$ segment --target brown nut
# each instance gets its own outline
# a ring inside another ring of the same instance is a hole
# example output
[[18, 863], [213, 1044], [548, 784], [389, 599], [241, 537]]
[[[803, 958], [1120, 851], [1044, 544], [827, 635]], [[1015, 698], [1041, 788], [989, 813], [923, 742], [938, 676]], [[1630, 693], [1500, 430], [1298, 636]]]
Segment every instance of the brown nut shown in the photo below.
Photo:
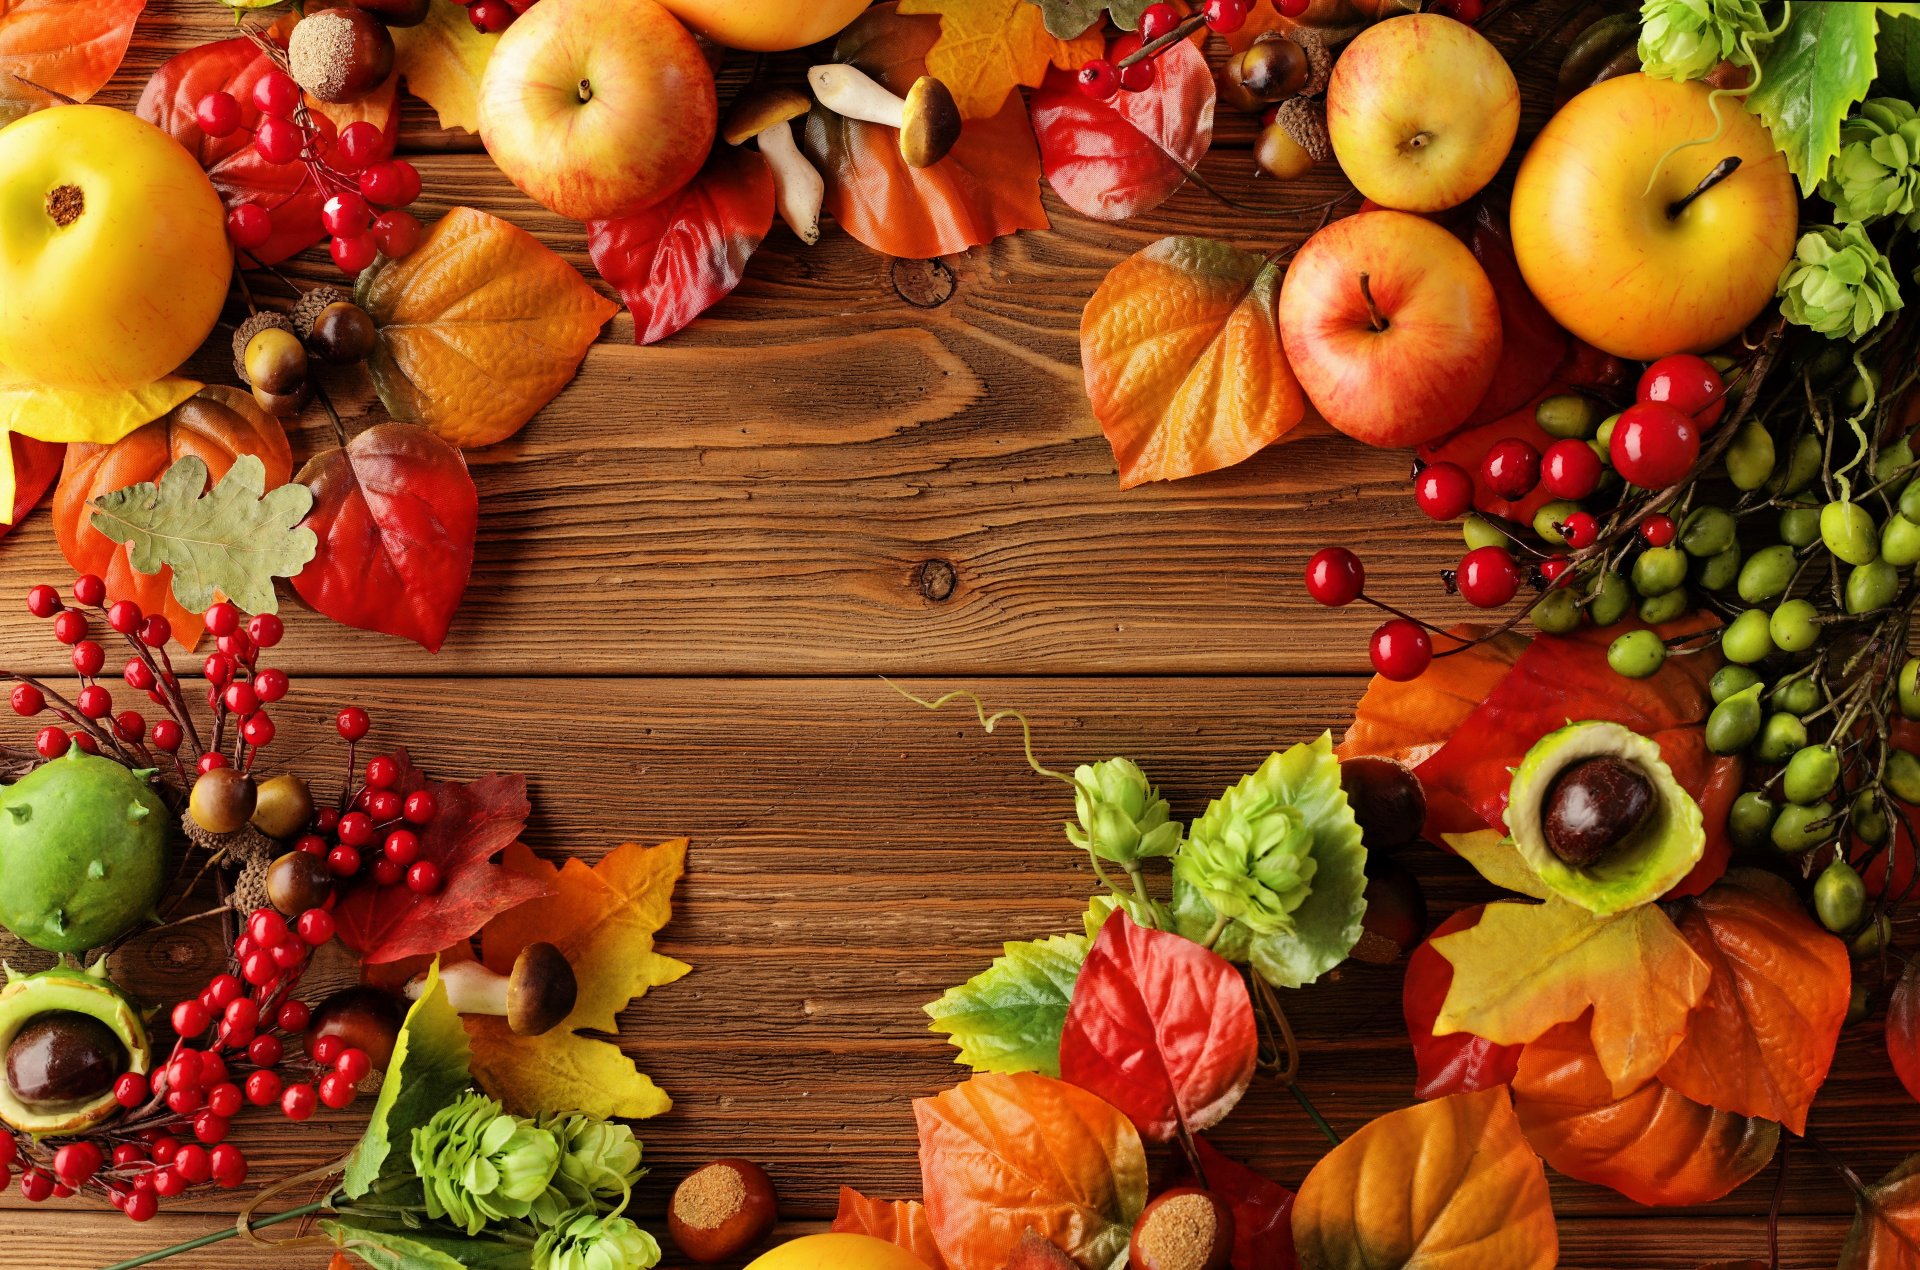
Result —
[[199, 827], [212, 834], [222, 835], [236, 832], [247, 824], [256, 806], [256, 790], [252, 781], [236, 769], [229, 767], [216, 767], [202, 774], [195, 780], [189, 799], [189, 815]]
[[377, 18], [357, 7], [330, 8], [308, 14], [296, 24], [287, 42], [289, 73], [305, 90], [324, 102], [339, 103], [354, 101], [381, 85], [392, 71], [397, 49], [391, 36]]
[[1175, 1187], [1150, 1201], [1135, 1224], [1130, 1244], [1129, 1264], [1132, 1270], [1226, 1270], [1234, 1246], [1234, 1221], [1229, 1207], [1214, 1195], [1195, 1187]]
[[1391, 852], [1419, 838], [1426, 819], [1426, 800], [1423, 786], [1410, 766], [1382, 756], [1363, 755], [1341, 760], [1341, 782], [1369, 853]]
[[698, 1263], [712, 1263], [736, 1257], [768, 1235], [777, 1217], [777, 1198], [770, 1180], [759, 1166], [743, 1159], [727, 1158], [702, 1167], [683, 1180], [675, 1190], [669, 1207], [668, 1224], [672, 1239], [687, 1258]]
[[389, 1061], [406, 1013], [407, 1003], [395, 994], [370, 986], [362, 985], [347, 988], [333, 994], [314, 1009], [304, 1040], [310, 1058], [316, 1044], [323, 1036], [338, 1036], [344, 1045], [365, 1051], [375, 1070], [385, 1069]]
[[1423, 891], [1412, 872], [1392, 858], [1369, 855], [1366, 869], [1367, 880], [1363, 895], [1365, 906], [1361, 935], [1351, 951], [1354, 958], [1373, 964], [1392, 964], [1412, 951], [1425, 935], [1428, 915]]
[[1650, 781], [1640, 770], [1618, 757], [1601, 755], [1571, 765], [1556, 776], [1548, 790], [1542, 816], [1544, 835], [1550, 851], [1574, 868], [1590, 868], [1632, 835], [1655, 809], [1655, 795]]
[[256, 803], [251, 819], [254, 826], [269, 837], [280, 839], [290, 838], [302, 831], [312, 819], [314, 806], [310, 791], [303, 779], [291, 774], [282, 774], [259, 783], [256, 796]]
[[296, 917], [311, 909], [324, 907], [333, 892], [334, 877], [322, 857], [296, 849], [278, 857], [269, 867], [265, 881], [269, 901], [278, 912], [288, 917]]

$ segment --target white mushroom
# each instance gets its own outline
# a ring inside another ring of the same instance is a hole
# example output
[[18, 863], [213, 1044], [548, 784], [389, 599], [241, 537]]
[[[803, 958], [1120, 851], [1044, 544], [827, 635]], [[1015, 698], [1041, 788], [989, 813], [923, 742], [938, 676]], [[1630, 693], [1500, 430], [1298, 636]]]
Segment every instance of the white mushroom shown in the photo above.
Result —
[[[538, 1035], [554, 1029], [572, 1013], [579, 992], [576, 976], [564, 954], [551, 943], [535, 942], [521, 950], [509, 974], [498, 974], [477, 961], [462, 962], [441, 968], [440, 978], [453, 1008], [460, 1013], [505, 1017], [512, 1032], [519, 1035]], [[424, 974], [406, 984], [406, 996], [417, 1001], [425, 984]]]
[[931, 166], [946, 156], [959, 138], [963, 122], [952, 94], [940, 80], [923, 74], [912, 86], [903, 99], [854, 67], [843, 64], [825, 64], [811, 67], [808, 80], [819, 102], [840, 115], [898, 129], [900, 154], [909, 166], [919, 168]]
[[723, 135], [728, 144], [738, 146], [755, 137], [773, 175], [777, 207], [782, 217], [804, 244], [813, 245], [819, 238], [819, 219], [824, 197], [824, 179], [794, 144], [790, 123], [807, 112], [812, 104], [804, 94], [792, 89], [777, 89], [743, 98], [731, 111]]

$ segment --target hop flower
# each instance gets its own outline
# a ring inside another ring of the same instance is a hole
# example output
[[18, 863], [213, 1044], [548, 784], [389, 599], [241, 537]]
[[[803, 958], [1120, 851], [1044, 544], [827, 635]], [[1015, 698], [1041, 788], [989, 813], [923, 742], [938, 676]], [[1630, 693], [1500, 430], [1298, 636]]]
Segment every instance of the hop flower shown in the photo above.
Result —
[[1693, 80], [1705, 77], [1724, 60], [1745, 66], [1751, 62], [1745, 45], [1770, 35], [1758, 0], [1644, 0], [1641, 10], [1641, 31], [1638, 48], [1643, 71], [1653, 78]]
[[532, 1251], [532, 1270], [646, 1270], [659, 1264], [662, 1252], [655, 1238], [622, 1216], [601, 1216], [589, 1207], [561, 1215], [559, 1221], [541, 1234]]
[[1920, 212], [1916, 212], [1916, 192], [1920, 190], [1920, 112], [1908, 103], [1893, 98], [1875, 98], [1864, 102], [1841, 127], [1841, 148], [1820, 188], [1820, 195], [1834, 205], [1836, 220], [1842, 223], [1865, 221], [1891, 215], [1906, 216], [1910, 227], [1920, 228]]
[[1786, 319], [1832, 338], [1860, 338], [1873, 329], [1888, 313], [1904, 307], [1896, 279], [1889, 264], [1857, 222], [1843, 227], [1816, 227], [1799, 239], [1794, 259], [1785, 267], [1777, 289]]
[[553, 1178], [562, 1152], [555, 1134], [532, 1121], [506, 1114], [499, 1103], [481, 1094], [469, 1094], [442, 1109], [412, 1133], [411, 1159], [424, 1187], [429, 1217], [448, 1220], [473, 1235], [489, 1221], [526, 1218]]
[[533, 1216], [541, 1224], [554, 1224], [564, 1213], [577, 1208], [618, 1211], [625, 1207], [633, 1185], [644, 1171], [640, 1166], [642, 1147], [629, 1126], [579, 1114], [541, 1118], [540, 1126], [552, 1133], [560, 1149], [558, 1164], [547, 1191], [534, 1203]]
[[1180, 825], [1169, 820], [1169, 806], [1139, 766], [1128, 759], [1116, 757], [1094, 765], [1081, 765], [1074, 772], [1075, 806], [1079, 823], [1066, 825], [1066, 834], [1076, 847], [1128, 867], [1142, 859], [1170, 855], [1178, 849], [1182, 835]]
[[1257, 771], [1223, 793], [1192, 826], [1189, 837], [1174, 861], [1174, 876], [1199, 892], [1221, 917], [1238, 920], [1258, 935], [1291, 931], [1293, 912], [1308, 898], [1318, 862], [1310, 855], [1316, 835], [1300, 809], [1289, 802], [1278, 774], [1282, 756], [1276, 753]]

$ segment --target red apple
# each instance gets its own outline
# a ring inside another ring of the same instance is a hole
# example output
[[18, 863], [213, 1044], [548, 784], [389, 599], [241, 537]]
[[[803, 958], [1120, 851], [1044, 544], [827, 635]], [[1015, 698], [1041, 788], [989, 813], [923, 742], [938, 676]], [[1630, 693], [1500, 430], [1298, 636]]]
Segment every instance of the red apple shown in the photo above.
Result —
[[492, 51], [479, 90], [482, 141], [502, 172], [529, 196], [560, 215], [583, 221], [618, 217], [642, 210], [682, 187], [701, 169], [717, 130], [717, 98], [711, 70], [694, 38], [656, 0], [542, 0], [515, 20]]
[[1327, 226], [1302, 246], [1288, 270], [1278, 304], [1279, 326], [1288, 360], [1313, 406], [1335, 429], [1379, 447], [1412, 447], [1440, 437], [1463, 423], [1490, 387], [1503, 343], [1494, 289], [1471, 252], [1450, 233], [1427, 219], [1398, 211], [1365, 211]]

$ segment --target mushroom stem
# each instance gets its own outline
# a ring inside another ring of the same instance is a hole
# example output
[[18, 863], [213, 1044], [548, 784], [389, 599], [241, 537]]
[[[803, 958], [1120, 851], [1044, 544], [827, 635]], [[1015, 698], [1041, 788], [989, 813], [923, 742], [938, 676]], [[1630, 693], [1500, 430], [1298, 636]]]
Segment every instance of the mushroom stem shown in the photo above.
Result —
[[[441, 967], [440, 978], [448, 994], [449, 1002], [455, 1011], [462, 1014], [480, 1014], [504, 1017], [508, 1012], [509, 976], [494, 972], [478, 961], [467, 961]], [[407, 983], [405, 991], [409, 1000], [419, 1000], [424, 984], [424, 976], [417, 976]]]
[[825, 64], [812, 67], [807, 74], [817, 101], [839, 115], [898, 129], [904, 126], [905, 101], [859, 70], [847, 64]]
[[767, 161], [774, 181], [777, 206], [783, 219], [803, 243], [813, 246], [819, 239], [819, 218], [824, 198], [824, 179], [796, 146], [788, 123], [782, 122], [769, 127], [758, 134], [759, 151]]

